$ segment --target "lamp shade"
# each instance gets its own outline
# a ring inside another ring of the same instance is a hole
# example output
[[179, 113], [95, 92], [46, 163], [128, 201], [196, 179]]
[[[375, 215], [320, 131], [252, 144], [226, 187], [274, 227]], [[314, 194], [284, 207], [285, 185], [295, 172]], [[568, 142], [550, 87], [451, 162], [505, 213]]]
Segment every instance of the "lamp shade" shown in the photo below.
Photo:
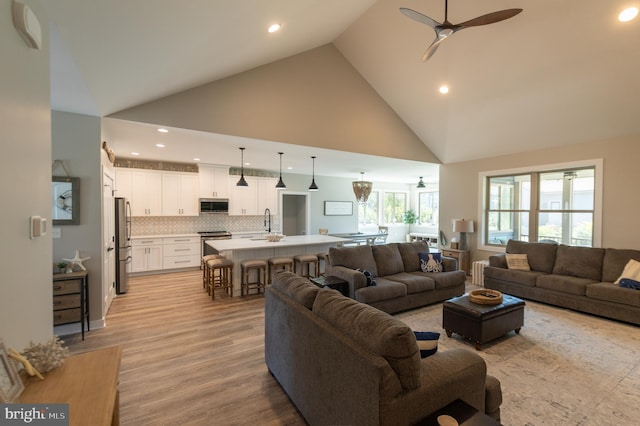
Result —
[[453, 232], [457, 232], [472, 233], [474, 232], [474, 224], [472, 220], [456, 219], [455, 219], [453, 223]]

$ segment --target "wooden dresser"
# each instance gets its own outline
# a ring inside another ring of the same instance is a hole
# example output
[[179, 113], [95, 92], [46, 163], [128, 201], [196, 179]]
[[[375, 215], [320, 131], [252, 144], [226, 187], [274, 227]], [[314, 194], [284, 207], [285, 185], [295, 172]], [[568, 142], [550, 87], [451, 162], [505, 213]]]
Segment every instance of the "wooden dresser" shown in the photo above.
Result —
[[120, 363], [122, 350], [120, 346], [114, 346], [71, 356], [65, 360], [64, 365], [45, 374], [45, 380], [40, 380], [34, 377], [30, 377], [25, 380], [25, 389], [16, 402], [21, 404], [38, 403], [69, 403], [69, 424], [81, 426], [119, 425], [119, 393], [118, 388]]

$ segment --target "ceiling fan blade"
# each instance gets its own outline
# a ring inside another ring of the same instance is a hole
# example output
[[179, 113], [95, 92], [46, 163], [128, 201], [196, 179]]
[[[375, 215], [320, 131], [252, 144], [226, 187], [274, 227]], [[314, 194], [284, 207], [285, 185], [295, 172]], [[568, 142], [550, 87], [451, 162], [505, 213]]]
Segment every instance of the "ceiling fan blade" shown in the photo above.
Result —
[[399, 8], [400, 12], [406, 16], [430, 27], [435, 30], [436, 26], [440, 25], [440, 23], [425, 15], [408, 8]]
[[494, 23], [502, 21], [510, 18], [518, 14], [524, 10], [522, 9], [508, 9], [506, 10], [498, 11], [477, 17], [459, 24], [457, 24], [461, 27], [471, 27], [485, 25]]
[[425, 62], [435, 54], [441, 42], [445, 40], [448, 37], [444, 36], [446, 37], [436, 37], [436, 38], [428, 48], [425, 52], [422, 57], [422, 62]]

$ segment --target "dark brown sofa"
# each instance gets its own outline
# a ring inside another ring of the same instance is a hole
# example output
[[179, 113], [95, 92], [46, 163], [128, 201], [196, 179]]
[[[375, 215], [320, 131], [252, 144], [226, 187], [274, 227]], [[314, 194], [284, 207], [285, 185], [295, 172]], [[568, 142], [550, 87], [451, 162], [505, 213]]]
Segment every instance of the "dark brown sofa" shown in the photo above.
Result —
[[500, 381], [486, 374], [486, 362], [473, 351], [461, 348], [437, 352], [426, 358], [420, 358], [418, 346], [412, 330], [401, 321], [375, 308], [358, 302], [328, 288], [320, 289], [309, 281], [290, 272], [278, 272], [265, 292], [265, 361], [269, 370], [310, 425], [392, 425], [397, 426], [413, 424], [452, 402], [459, 399], [499, 420], [501, 399]]
[[506, 253], [526, 254], [532, 271], [508, 270], [505, 254], [492, 255], [489, 259], [490, 264], [484, 270], [484, 286], [515, 296], [550, 304], [604, 317], [640, 325], [640, 290], [629, 289], [613, 284], [620, 276], [625, 266], [630, 259], [640, 260], [640, 251], [622, 249], [579, 247], [546, 243], [532, 243], [510, 240], [506, 248]]
[[[388, 313], [394, 313], [431, 304], [461, 295], [465, 292], [466, 272], [457, 270], [457, 259], [442, 257], [443, 272], [421, 272], [418, 253], [429, 253], [429, 248], [425, 241], [406, 243], [395, 243], [379, 245], [369, 245], [335, 248], [330, 248], [325, 273], [347, 280], [349, 287], [349, 296], [357, 301], [368, 304]], [[366, 276], [358, 269], [370, 271], [375, 276], [376, 286], [367, 286]]]

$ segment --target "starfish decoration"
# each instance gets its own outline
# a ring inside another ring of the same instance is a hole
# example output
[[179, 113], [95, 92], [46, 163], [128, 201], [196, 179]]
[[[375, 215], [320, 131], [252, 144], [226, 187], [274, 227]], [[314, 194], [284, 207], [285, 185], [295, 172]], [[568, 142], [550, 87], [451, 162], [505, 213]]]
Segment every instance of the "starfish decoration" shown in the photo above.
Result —
[[82, 258], [80, 258], [79, 252], [77, 249], [75, 252], [75, 257], [70, 259], [66, 258], [62, 259], [69, 262], [73, 265], [77, 265], [81, 270], [86, 271], [86, 269], [82, 262], [83, 262], [90, 259], [90, 257]]

